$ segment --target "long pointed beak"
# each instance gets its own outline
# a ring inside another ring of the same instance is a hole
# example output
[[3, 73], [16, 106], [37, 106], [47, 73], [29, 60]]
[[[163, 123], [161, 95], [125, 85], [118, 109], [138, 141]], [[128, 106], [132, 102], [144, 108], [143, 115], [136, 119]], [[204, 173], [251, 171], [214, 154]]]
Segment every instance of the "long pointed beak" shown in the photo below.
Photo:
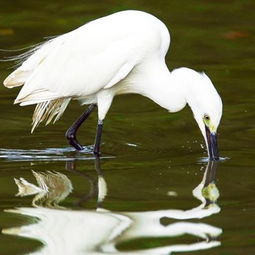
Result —
[[209, 160], [215, 161], [219, 160], [219, 156], [217, 140], [217, 134], [215, 132], [211, 132], [209, 128], [206, 125], [205, 127], [206, 131], [206, 135], [208, 147], [209, 155]]

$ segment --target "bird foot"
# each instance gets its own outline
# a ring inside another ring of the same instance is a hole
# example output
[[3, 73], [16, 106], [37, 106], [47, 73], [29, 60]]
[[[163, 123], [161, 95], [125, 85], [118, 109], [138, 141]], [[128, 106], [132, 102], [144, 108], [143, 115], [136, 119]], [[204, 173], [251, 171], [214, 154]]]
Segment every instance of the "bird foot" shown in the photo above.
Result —
[[74, 147], [76, 150], [80, 151], [84, 149], [84, 148], [77, 140], [75, 135], [71, 133], [67, 132], [66, 135], [66, 137], [70, 145]]
[[69, 144], [75, 148], [76, 150], [80, 151], [84, 150], [84, 147], [80, 144], [79, 143], [76, 139], [70, 141], [69, 139]]

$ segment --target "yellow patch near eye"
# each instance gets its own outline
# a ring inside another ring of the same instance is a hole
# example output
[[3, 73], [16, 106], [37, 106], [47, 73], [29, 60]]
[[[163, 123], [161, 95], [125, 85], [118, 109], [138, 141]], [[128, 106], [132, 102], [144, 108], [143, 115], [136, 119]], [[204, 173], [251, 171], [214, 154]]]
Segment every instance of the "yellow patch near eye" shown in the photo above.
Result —
[[211, 132], [216, 132], [216, 128], [215, 127], [211, 121], [210, 117], [206, 114], [205, 114], [203, 118], [203, 120], [204, 124], [208, 127]]

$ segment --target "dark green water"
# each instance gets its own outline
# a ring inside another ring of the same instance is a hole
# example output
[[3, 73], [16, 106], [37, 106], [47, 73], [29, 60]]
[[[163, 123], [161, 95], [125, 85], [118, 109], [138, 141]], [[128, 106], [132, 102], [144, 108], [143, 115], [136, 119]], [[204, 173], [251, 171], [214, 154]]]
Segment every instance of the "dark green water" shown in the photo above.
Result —
[[[102, 147], [103, 157], [99, 163], [90, 154], [76, 153], [69, 148], [64, 138], [65, 130], [83, 110], [76, 102], [72, 103], [63, 116], [55, 125], [39, 128], [31, 136], [30, 126], [33, 107], [20, 107], [12, 104], [18, 89], [9, 90], [0, 85], [1, 136], [0, 141], [0, 225], [2, 230], [0, 241], [0, 254], [120, 254], [168, 254], [178, 252], [189, 254], [254, 254], [255, 248], [255, 159], [254, 88], [255, 54], [254, 41], [255, 23], [254, 14], [255, 2], [251, 0], [207, 1], [149, 1], [12, 1], [0, 0], [0, 48], [5, 49], [23, 48], [39, 42], [44, 38], [69, 31], [90, 20], [122, 9], [138, 9], [151, 12], [164, 21], [171, 31], [172, 43], [167, 59], [170, 69], [183, 66], [205, 71], [212, 79], [224, 102], [224, 114], [219, 130], [219, 146], [221, 156], [229, 159], [207, 168], [209, 174], [217, 172], [206, 185], [213, 181], [217, 184], [205, 189], [202, 181], [207, 165], [200, 160], [207, 155], [201, 148], [203, 140], [188, 108], [176, 114], [169, 114], [152, 102], [140, 96], [129, 95], [116, 97], [105, 122]], [[80, 141], [87, 145], [93, 144], [96, 121], [95, 113], [79, 132]], [[0, 63], [0, 82], [10, 73], [11, 63]], [[14, 196], [19, 192], [13, 178], [24, 177], [22, 196]], [[39, 191], [33, 184], [38, 186], [35, 176], [48, 186], [48, 192]], [[208, 201], [217, 198], [217, 192], [221, 193], [217, 203]], [[1, 59], [12, 54], [1, 52]]]

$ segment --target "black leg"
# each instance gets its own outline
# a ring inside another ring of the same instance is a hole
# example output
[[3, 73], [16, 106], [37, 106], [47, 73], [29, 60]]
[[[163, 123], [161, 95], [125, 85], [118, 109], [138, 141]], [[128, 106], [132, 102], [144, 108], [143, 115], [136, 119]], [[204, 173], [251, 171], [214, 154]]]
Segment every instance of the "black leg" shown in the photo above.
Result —
[[77, 149], [78, 150], [83, 150], [83, 146], [77, 141], [76, 137], [76, 133], [79, 128], [82, 124], [89, 116], [91, 112], [95, 109], [96, 105], [97, 104], [91, 104], [86, 110], [72, 125], [67, 131], [66, 133], [66, 137], [68, 140], [70, 145]]
[[98, 156], [100, 155], [100, 145], [102, 133], [103, 126], [103, 122], [104, 121], [100, 120], [98, 122], [96, 135], [94, 149], [94, 154]]

